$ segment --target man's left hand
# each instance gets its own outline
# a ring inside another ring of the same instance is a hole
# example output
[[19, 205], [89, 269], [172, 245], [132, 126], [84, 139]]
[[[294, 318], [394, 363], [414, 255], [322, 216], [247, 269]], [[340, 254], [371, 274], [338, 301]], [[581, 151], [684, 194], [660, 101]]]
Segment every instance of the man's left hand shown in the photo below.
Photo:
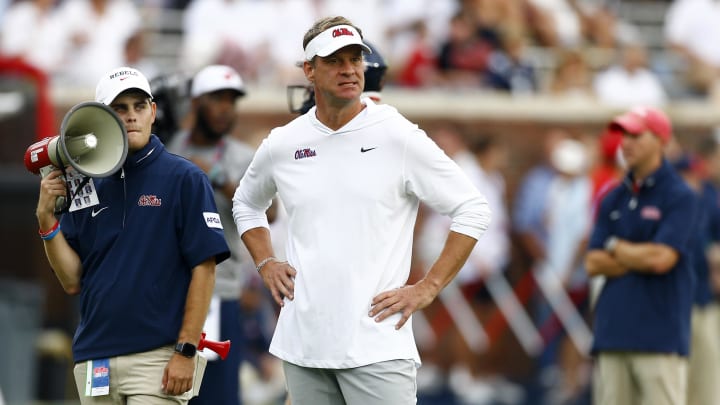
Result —
[[396, 330], [400, 329], [414, 312], [428, 306], [438, 294], [426, 281], [422, 280], [413, 285], [408, 285], [381, 293], [374, 297], [372, 301], [372, 307], [369, 313], [369, 317], [375, 317], [375, 322], [380, 322], [392, 315], [396, 313], [402, 313], [401, 318], [395, 326]]

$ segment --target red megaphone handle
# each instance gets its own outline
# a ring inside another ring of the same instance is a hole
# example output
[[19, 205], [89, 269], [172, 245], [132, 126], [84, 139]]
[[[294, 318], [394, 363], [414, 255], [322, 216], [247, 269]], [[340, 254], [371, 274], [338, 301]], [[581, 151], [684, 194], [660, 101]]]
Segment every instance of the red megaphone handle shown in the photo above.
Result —
[[[197, 349], [202, 351], [205, 347], [209, 349], [216, 353], [224, 360], [228, 354], [231, 342], [229, 340], [222, 342], [213, 341], [205, 339], [206, 333], [202, 331], [200, 341], [199, 341]], [[221, 350], [216, 350], [215, 348], [219, 348]]]

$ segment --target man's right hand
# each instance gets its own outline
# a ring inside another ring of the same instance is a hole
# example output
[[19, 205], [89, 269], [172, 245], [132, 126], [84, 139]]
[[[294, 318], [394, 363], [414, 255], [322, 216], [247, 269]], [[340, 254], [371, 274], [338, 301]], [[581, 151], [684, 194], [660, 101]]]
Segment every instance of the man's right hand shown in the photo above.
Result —
[[280, 307], [284, 306], [283, 298], [287, 298], [292, 301], [294, 297], [294, 279], [297, 272], [288, 262], [273, 260], [261, 267], [260, 274], [266, 286], [270, 291], [273, 298]]
[[41, 179], [40, 190], [36, 214], [41, 229], [48, 229], [54, 225], [55, 219], [54, 215], [56, 200], [58, 196], [66, 196], [66, 186], [60, 170], [54, 170]]

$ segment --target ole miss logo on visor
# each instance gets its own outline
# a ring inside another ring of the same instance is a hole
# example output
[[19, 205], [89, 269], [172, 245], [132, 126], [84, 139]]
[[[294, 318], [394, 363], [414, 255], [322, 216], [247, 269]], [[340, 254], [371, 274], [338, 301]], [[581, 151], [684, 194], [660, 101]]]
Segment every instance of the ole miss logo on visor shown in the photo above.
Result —
[[334, 29], [332, 33], [332, 37], [334, 38], [345, 35], [354, 36], [354, 34], [349, 29], [345, 28], [336, 28], [338, 29]]

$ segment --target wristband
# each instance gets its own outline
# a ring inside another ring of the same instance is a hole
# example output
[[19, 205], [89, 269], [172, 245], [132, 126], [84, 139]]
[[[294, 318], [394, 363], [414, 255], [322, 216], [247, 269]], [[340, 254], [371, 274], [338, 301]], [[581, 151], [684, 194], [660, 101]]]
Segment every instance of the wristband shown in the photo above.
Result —
[[40, 228], [38, 231], [39, 236], [45, 241], [48, 241], [52, 239], [59, 233], [60, 229], [60, 224], [57, 220], [53, 227], [49, 230], [45, 232], [43, 232]]
[[264, 266], [271, 261], [277, 261], [277, 259], [275, 257], [271, 256], [260, 261], [256, 267], [256, 271], [259, 273]]

